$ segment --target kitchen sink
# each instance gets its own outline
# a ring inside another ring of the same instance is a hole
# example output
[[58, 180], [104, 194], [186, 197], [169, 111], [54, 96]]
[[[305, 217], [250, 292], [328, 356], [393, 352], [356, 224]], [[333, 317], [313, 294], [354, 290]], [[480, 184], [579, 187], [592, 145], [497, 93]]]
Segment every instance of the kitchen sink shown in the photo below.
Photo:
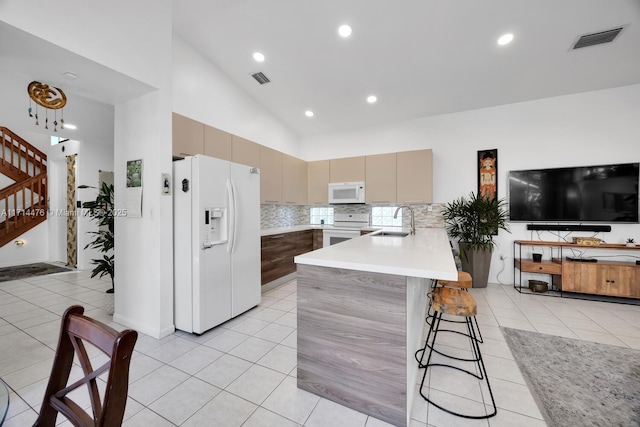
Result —
[[382, 231], [382, 232], [374, 234], [372, 234], [372, 237], [405, 237], [409, 235], [409, 233], [407, 232], [393, 231]]

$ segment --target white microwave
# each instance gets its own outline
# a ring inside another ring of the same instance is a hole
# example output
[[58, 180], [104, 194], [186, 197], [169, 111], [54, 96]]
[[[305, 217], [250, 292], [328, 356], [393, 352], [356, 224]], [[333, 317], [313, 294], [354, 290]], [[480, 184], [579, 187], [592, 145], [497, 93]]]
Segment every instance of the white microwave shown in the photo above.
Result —
[[364, 182], [346, 182], [344, 183], [329, 183], [328, 188], [328, 199], [330, 204], [339, 204], [356, 203], [365, 204], [365, 186]]

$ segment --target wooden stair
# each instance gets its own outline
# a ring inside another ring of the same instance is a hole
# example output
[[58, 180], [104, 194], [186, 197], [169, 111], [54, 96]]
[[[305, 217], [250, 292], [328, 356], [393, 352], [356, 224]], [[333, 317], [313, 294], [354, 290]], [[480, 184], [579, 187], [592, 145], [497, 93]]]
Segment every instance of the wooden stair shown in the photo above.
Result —
[[48, 203], [46, 155], [13, 132], [5, 127], [0, 127], [0, 173], [12, 179], [14, 183], [0, 190], [0, 248], [47, 219]]

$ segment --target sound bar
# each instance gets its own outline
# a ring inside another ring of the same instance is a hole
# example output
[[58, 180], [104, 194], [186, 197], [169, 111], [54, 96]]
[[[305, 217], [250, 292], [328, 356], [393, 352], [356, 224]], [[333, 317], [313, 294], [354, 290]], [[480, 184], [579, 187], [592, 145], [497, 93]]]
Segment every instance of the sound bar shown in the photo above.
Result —
[[574, 231], [597, 232], [611, 232], [611, 225], [582, 225], [574, 224], [576, 225], [568, 224], [563, 225], [555, 224], [527, 224], [527, 230], [538, 231]]

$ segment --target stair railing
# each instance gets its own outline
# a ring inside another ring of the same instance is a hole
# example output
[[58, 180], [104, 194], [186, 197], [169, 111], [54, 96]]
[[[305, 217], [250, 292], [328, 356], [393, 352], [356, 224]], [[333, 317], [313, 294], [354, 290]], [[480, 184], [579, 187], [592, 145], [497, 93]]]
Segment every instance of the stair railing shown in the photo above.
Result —
[[3, 212], [5, 232], [9, 232], [11, 228], [17, 229], [21, 222], [24, 224], [38, 217], [42, 217], [46, 220], [48, 206], [46, 194], [47, 194], [47, 174], [44, 172], [36, 176], [28, 179], [22, 182], [16, 183], [0, 191], [0, 201], [4, 206]]
[[2, 144], [0, 152], [0, 161], [4, 167], [7, 165], [13, 169], [17, 169], [26, 174], [33, 177], [46, 170], [46, 154], [39, 150], [9, 129], [5, 127], [0, 127], [0, 139]]

